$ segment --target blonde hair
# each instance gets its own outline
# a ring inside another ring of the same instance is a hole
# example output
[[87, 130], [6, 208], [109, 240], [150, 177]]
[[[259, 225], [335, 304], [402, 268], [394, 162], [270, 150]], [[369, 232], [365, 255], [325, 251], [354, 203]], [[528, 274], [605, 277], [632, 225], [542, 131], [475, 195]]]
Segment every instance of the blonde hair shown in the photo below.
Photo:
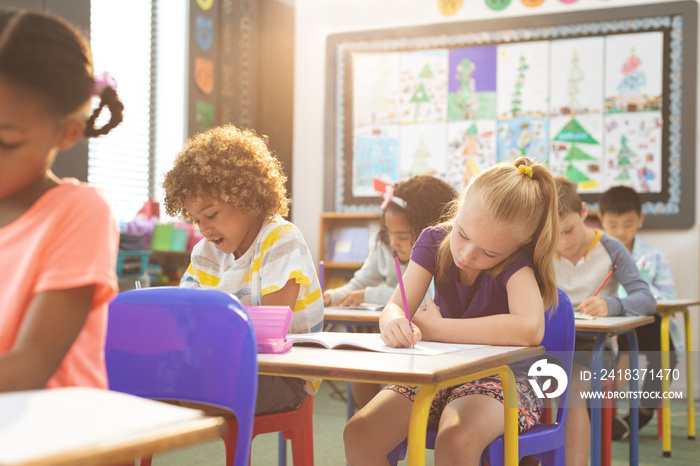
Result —
[[[477, 198], [492, 221], [505, 225], [516, 234], [521, 236], [522, 246], [532, 241], [534, 267], [539, 276], [538, 284], [545, 307], [556, 306], [558, 296], [553, 265], [553, 257], [556, 250], [559, 234], [558, 199], [554, 178], [546, 167], [525, 157], [521, 157], [509, 163], [497, 164], [473, 178], [457, 199], [450, 206], [449, 220], [440, 225], [448, 232], [438, 249], [438, 269], [436, 280], [442, 280], [453, 260], [450, 248], [450, 232], [467, 198]], [[487, 272], [491, 276], [498, 276], [516, 256], [517, 252]]]
[[245, 213], [264, 218], [277, 214], [287, 216], [290, 201], [286, 196], [285, 178], [280, 161], [274, 157], [267, 146], [267, 138], [258, 136], [253, 130], [242, 130], [232, 125], [223, 125], [191, 137], [177, 156], [173, 168], [166, 174], [163, 186], [165, 190], [165, 209], [169, 216], [189, 218], [183, 202], [190, 197], [197, 198], [203, 193], [221, 200]]

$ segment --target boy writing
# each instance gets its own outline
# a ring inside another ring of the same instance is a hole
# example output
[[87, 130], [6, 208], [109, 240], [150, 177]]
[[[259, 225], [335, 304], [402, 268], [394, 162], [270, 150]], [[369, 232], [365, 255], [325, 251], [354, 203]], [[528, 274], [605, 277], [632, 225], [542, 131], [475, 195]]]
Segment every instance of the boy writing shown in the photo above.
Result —
[[[286, 196], [285, 177], [280, 163], [271, 153], [264, 138], [249, 130], [242, 130], [228, 124], [191, 137], [176, 158], [173, 169], [165, 175], [165, 211], [172, 216], [184, 216], [198, 226], [204, 238], [193, 248], [190, 264], [179, 286], [215, 288], [236, 295], [243, 305], [269, 305], [288, 306], [294, 311], [289, 331], [296, 333], [320, 331], [323, 324], [323, 305], [321, 292], [312, 257], [301, 233], [296, 226], [282, 218], [288, 211], [289, 200]], [[307, 392], [314, 393], [320, 383], [292, 377], [259, 376], [256, 415], [287, 411], [300, 406]]]
[[[676, 298], [675, 288], [669, 264], [665, 254], [657, 248], [640, 240], [637, 233], [643, 224], [644, 215], [641, 211], [641, 201], [638, 194], [631, 188], [619, 186], [611, 188], [600, 197], [599, 204], [602, 225], [606, 233], [622, 242], [631, 255], [642, 276], [647, 282], [654, 297], [660, 300], [670, 300]], [[647, 357], [647, 370], [657, 372], [661, 367], [660, 315], [655, 315], [655, 323], [636, 329], [640, 353]], [[642, 397], [639, 410], [639, 427], [641, 428], [651, 420], [655, 409], [659, 403], [659, 399]], [[629, 414], [623, 417], [616, 416], [613, 420], [613, 439], [626, 439], [630, 433]], [[644, 377], [643, 392], [656, 393], [661, 392], [661, 378]], [[671, 318], [672, 336], [670, 344], [671, 370], [675, 367], [677, 360], [674, 350], [674, 337], [680, 333], [676, 322]], [[626, 350], [628, 346], [626, 335], [621, 335], [618, 340], [620, 350]], [[675, 324], [676, 332], [672, 331]]]
[[[566, 178], [558, 177], [556, 181], [559, 198], [559, 213], [561, 232], [556, 256], [553, 261], [557, 284], [569, 297], [574, 307], [582, 313], [597, 316], [648, 315], [655, 313], [656, 302], [647, 285], [641, 277], [630, 254], [622, 243], [598, 230], [586, 227], [584, 221], [587, 215], [587, 208], [576, 192], [576, 185]], [[590, 364], [588, 356], [579, 360], [575, 357], [572, 371], [570, 407], [566, 429], [567, 444], [566, 451], [566, 465], [586, 465], [590, 446], [590, 426], [585, 399], [578, 394], [590, 389], [590, 382], [581, 380], [581, 371], [586, 369], [585, 364]], [[614, 273], [597, 295], [593, 294], [615, 265]], [[580, 351], [587, 349], [585, 340], [577, 338], [576, 349]], [[629, 296], [622, 298], [617, 297], [617, 290], [621, 283]]]

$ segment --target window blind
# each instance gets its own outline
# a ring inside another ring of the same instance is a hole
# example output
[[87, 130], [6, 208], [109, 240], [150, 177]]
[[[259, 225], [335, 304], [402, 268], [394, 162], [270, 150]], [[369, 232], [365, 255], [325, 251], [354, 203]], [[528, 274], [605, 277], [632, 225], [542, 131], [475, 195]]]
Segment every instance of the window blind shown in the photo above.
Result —
[[[138, 0], [91, 0], [91, 28], [90, 39], [96, 75], [107, 71], [117, 80], [117, 92], [125, 106], [123, 122], [107, 135], [89, 139], [88, 166], [88, 183], [104, 190], [118, 220], [131, 220], [146, 200], [153, 197], [154, 133], [154, 94], [153, 83], [154, 79], [155, 39], [154, 29], [156, 10], [152, 1]], [[103, 113], [97, 123], [99, 127], [108, 120], [109, 111], [103, 108]]]

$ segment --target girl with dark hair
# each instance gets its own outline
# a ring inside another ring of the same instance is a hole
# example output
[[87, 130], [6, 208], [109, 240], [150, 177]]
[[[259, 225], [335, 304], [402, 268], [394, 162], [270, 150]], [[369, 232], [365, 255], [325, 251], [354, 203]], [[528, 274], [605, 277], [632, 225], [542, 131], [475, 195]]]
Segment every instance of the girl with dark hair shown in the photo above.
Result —
[[[96, 189], [74, 179], [58, 179], [50, 168], [58, 152], [69, 149], [82, 138], [106, 134], [121, 122], [123, 106], [115, 92], [116, 84], [108, 77], [94, 79], [91, 53], [85, 38], [72, 26], [58, 17], [38, 12], [0, 10], [0, 284], [0, 392], [5, 391], [72, 386], [107, 387], [103, 350], [108, 302], [117, 291], [115, 267], [118, 243], [118, 229], [107, 202]], [[95, 120], [105, 106], [112, 117], [104, 127], [95, 128]], [[101, 100], [92, 115], [88, 115], [93, 96]]]

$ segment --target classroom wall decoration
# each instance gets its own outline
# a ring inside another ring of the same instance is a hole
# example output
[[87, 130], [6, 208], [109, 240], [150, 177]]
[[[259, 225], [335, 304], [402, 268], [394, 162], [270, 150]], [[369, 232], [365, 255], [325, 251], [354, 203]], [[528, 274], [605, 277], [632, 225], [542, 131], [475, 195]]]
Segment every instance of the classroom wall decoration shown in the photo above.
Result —
[[332, 195], [326, 196], [325, 210], [356, 212], [379, 210], [380, 197], [373, 187], [376, 179], [393, 183], [418, 174], [429, 174], [443, 179], [459, 190], [475, 175], [494, 164], [524, 155], [545, 162], [556, 176], [566, 176], [577, 184], [583, 199], [595, 210], [598, 196], [613, 185], [631, 186], [641, 194], [649, 227], [688, 227], [694, 225], [695, 92], [696, 2], [687, 0], [671, 3], [487, 21], [442, 24], [399, 29], [336, 34], [328, 37], [327, 134], [326, 179], [333, 179]]

